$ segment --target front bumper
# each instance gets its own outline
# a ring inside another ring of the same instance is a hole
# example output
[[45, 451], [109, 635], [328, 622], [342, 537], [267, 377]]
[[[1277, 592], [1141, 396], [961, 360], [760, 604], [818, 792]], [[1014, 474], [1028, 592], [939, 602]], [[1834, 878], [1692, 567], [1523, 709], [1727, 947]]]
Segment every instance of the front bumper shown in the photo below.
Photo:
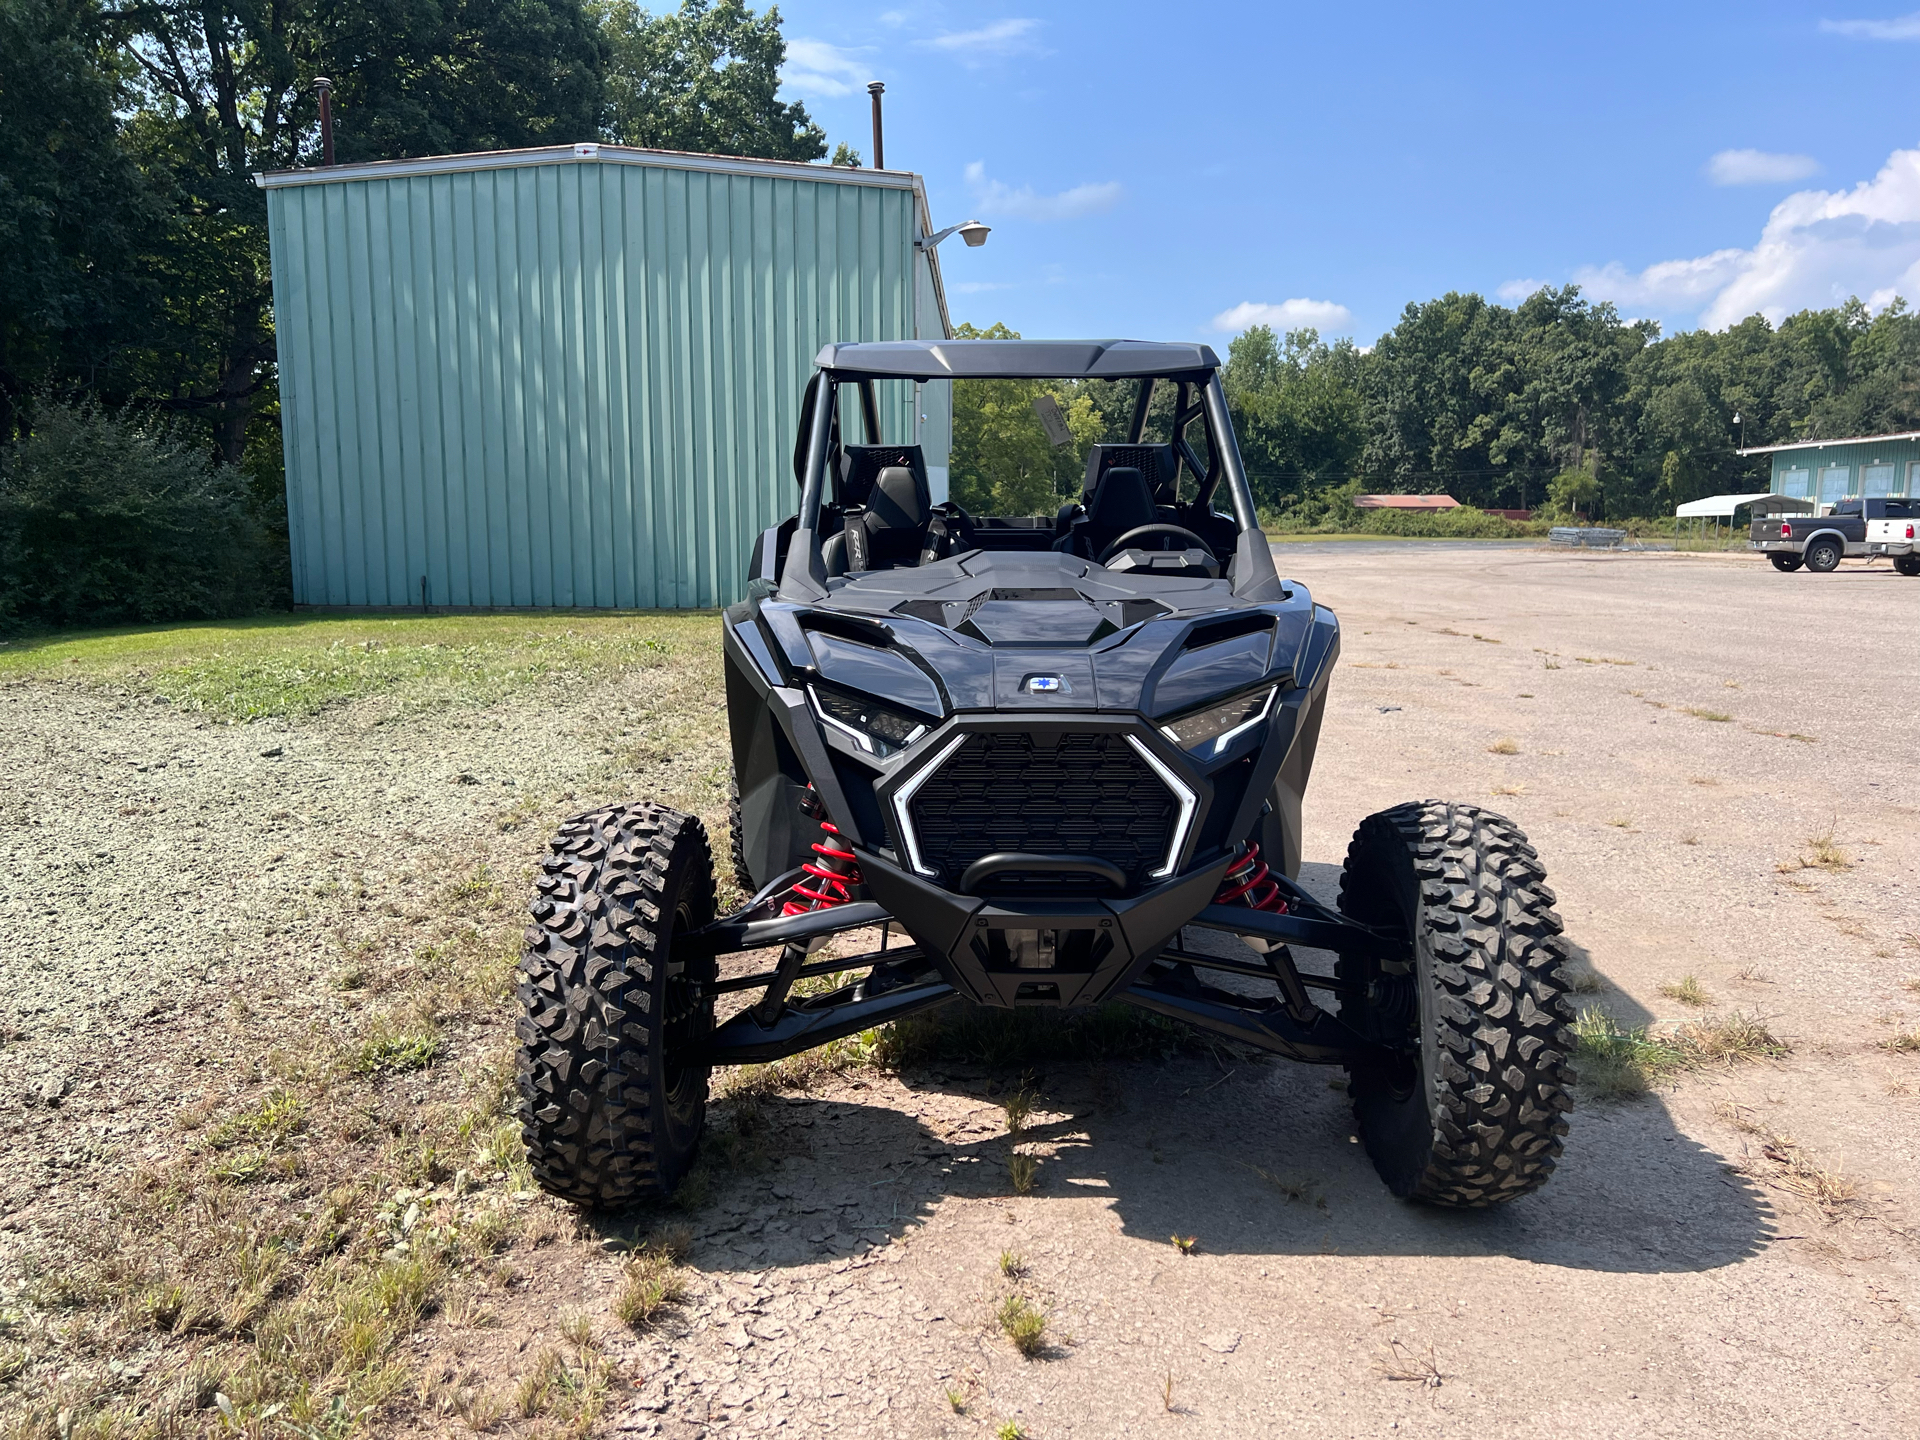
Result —
[[910, 935], [958, 993], [985, 1005], [1082, 1007], [1099, 1003], [1126, 990], [1170, 939], [1211, 904], [1230, 861], [1228, 856], [1131, 896], [1073, 900], [1010, 900], [953, 893], [874, 853], [856, 851], [867, 891]]

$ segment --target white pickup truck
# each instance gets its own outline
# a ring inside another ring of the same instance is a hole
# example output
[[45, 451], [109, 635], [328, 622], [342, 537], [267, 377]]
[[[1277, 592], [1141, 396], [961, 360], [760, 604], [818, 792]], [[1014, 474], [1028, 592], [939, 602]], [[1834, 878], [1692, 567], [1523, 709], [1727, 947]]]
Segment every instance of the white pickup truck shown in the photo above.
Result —
[[1916, 527], [1920, 527], [1920, 497], [1885, 499], [1877, 507], [1873, 501], [1865, 501], [1867, 522], [1864, 552], [1870, 556], [1888, 555], [1899, 574], [1920, 577], [1920, 537], [1916, 537]]

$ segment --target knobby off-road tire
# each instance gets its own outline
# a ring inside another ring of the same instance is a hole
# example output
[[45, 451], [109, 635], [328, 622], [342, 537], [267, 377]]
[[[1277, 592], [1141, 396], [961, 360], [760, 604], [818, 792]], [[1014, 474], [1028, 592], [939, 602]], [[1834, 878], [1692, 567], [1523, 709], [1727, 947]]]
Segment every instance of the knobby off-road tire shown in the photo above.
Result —
[[1829, 538], [1813, 540], [1804, 550], [1804, 563], [1810, 572], [1829, 573], [1837, 569], [1844, 553], [1841, 543]]
[[1791, 573], [1800, 569], [1804, 563], [1802, 555], [1786, 552], [1769, 552], [1769, 558], [1771, 563], [1776, 570], [1785, 573]]
[[729, 804], [728, 817], [730, 857], [734, 880], [739, 889], [750, 897], [757, 892], [746, 857], [742, 819], [742, 809], [737, 774], [730, 774]]
[[712, 921], [715, 891], [709, 842], [700, 820], [662, 806], [644, 803], [607, 807], [563, 824], [542, 864], [517, 981], [520, 1115], [531, 1168], [543, 1189], [589, 1207], [615, 1207], [671, 1192], [691, 1162], [704, 1124], [710, 1067], [687, 1061], [704, 1046], [712, 1028], [712, 962], [693, 967], [670, 959], [673, 936]]
[[1415, 947], [1411, 969], [1342, 958], [1339, 976], [1367, 988], [1373, 999], [1357, 1005], [1359, 1028], [1380, 1040], [1418, 1040], [1412, 1059], [1391, 1065], [1348, 1067], [1359, 1134], [1381, 1177], [1395, 1195], [1455, 1207], [1485, 1207], [1531, 1192], [1547, 1181], [1561, 1152], [1571, 1079], [1561, 926], [1536, 853], [1512, 821], [1474, 807], [1431, 800], [1404, 804], [1366, 818], [1352, 838], [1341, 881], [1339, 909], [1356, 919], [1411, 935]]

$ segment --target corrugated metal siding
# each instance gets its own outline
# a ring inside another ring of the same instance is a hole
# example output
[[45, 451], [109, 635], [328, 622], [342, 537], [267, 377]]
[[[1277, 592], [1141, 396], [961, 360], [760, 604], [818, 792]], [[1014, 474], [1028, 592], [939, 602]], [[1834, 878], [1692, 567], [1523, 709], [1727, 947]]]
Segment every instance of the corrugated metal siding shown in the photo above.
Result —
[[[295, 592], [301, 604], [394, 606], [430, 603], [463, 606], [691, 607], [724, 604], [742, 593], [750, 537], [794, 509], [791, 456], [800, 397], [818, 347], [831, 340], [913, 338], [915, 194], [902, 188], [590, 162], [287, 186], [268, 190]], [[889, 436], [910, 433], [911, 397], [902, 386], [884, 403]]]
[[1788, 471], [1805, 470], [1809, 472], [1809, 497], [1818, 497], [1821, 471], [1829, 467], [1845, 466], [1849, 471], [1846, 495], [1860, 496], [1863, 467], [1873, 464], [1891, 464], [1895, 470], [1892, 494], [1920, 495], [1920, 443], [1912, 440], [1868, 440], [1845, 444], [1803, 447], [1775, 453], [1772, 457], [1772, 476], [1770, 488], [1774, 493], [1782, 493]]

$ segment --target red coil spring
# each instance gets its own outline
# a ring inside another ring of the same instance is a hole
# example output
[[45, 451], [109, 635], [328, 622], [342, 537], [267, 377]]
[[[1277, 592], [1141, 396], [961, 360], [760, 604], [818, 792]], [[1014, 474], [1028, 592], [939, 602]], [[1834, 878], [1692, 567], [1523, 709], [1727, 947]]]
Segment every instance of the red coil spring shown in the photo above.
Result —
[[1250, 841], [1243, 854], [1234, 861], [1223, 878], [1215, 903], [1223, 905], [1240, 902], [1254, 909], [1276, 914], [1288, 913], [1289, 905], [1281, 896], [1281, 887], [1272, 879], [1270, 869], [1261, 858], [1259, 845]]
[[817, 819], [826, 839], [810, 847], [819, 860], [806, 862], [801, 868], [817, 888], [809, 888], [806, 881], [795, 882], [791, 892], [802, 899], [787, 900], [782, 907], [782, 916], [788, 916], [823, 909], [850, 902], [852, 887], [863, 883], [855, 856], [834, 824], [825, 814], [816, 797], [810, 793], [803, 803], [803, 812]]

